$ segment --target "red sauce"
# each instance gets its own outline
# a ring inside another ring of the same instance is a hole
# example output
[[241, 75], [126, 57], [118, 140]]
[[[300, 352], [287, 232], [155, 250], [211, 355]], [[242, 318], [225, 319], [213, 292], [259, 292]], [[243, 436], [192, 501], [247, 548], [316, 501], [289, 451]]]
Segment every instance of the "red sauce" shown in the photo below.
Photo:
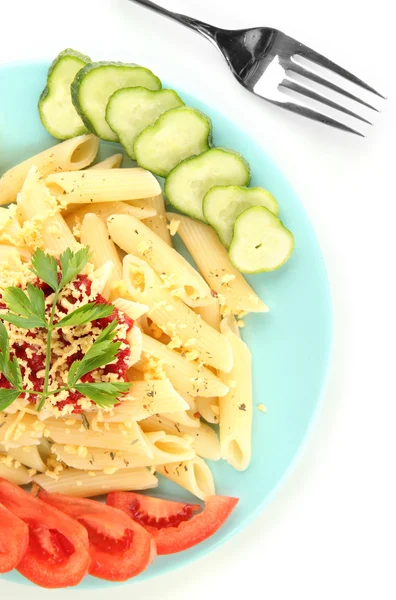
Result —
[[[32, 338], [32, 342], [15, 343], [10, 346], [10, 357], [16, 356], [20, 360], [25, 361], [31, 371], [29, 378], [34, 391], [42, 391], [44, 383], [44, 377], [38, 377], [37, 373], [45, 369], [45, 352], [34, 342], [35, 334], [34, 330], [25, 332], [26, 337]], [[126, 380], [130, 350], [129, 346], [119, 351], [116, 362], [101, 369], [104, 376], [110, 373], [116, 373], [120, 380]], [[127, 324], [128, 332], [133, 326], [134, 321], [115, 307], [111, 316], [93, 321], [93, 326], [102, 330], [116, 318], [120, 325]], [[90, 296], [92, 282], [86, 275], [78, 275], [72, 284], [75, 289], [81, 291], [81, 297], [75, 298], [71, 295], [67, 298], [70, 303], [74, 304], [83, 297], [83, 291]], [[66, 405], [73, 404], [73, 413], [79, 413], [83, 410], [77, 403], [83, 396], [80, 392], [73, 390], [68, 393], [68, 397], [58, 402], [56, 406], [60, 410]], [[80, 351], [66, 358], [66, 363], [69, 368], [75, 360], [80, 360], [83, 356]], [[38, 281], [33, 284], [42, 288], [46, 297], [53, 291], [44, 283]], [[0, 388], [11, 388], [11, 384], [0, 372]], [[97, 372], [93, 371], [82, 377], [83, 382], [93, 382]], [[110, 304], [104, 297], [98, 294], [93, 301], [102, 304]], [[71, 343], [59, 332], [66, 352]], [[28, 395], [29, 402], [36, 403], [38, 397], [34, 395]], [[22, 378], [25, 373], [25, 367], [21, 365]], [[0, 300], [0, 308], [6, 308], [6, 305]], [[59, 309], [63, 312], [68, 312], [58, 304]], [[114, 341], [122, 341], [116, 336]], [[28, 349], [32, 351], [27, 353]]]

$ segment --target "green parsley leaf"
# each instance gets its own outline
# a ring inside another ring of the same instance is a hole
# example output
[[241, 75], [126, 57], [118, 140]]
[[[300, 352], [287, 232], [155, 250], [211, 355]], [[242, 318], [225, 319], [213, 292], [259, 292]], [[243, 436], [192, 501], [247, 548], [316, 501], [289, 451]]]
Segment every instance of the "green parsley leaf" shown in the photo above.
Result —
[[13, 324], [18, 327], [25, 329], [28, 329], [44, 327], [43, 322], [39, 318], [34, 316], [25, 318], [18, 315], [15, 315], [11, 313], [7, 313], [9, 314], [4, 314], [0, 315], [0, 318]]
[[0, 371], [13, 386], [19, 390], [22, 390], [22, 377], [18, 361], [16, 357], [10, 360], [10, 354], [8, 333], [3, 323], [0, 320]]
[[8, 362], [9, 358], [9, 339], [7, 330], [2, 322], [0, 320], [0, 366], [1, 364], [1, 360], [5, 358]]
[[0, 412], [5, 410], [7, 408], [17, 399], [20, 394], [20, 390], [10, 389], [0, 388]]
[[99, 406], [103, 408], [111, 406], [119, 402], [119, 396], [128, 391], [130, 387], [130, 383], [126, 382], [100, 382], [96, 383], [85, 383], [77, 384], [73, 387], [85, 396], [92, 400]]
[[[29, 320], [29, 324], [21, 325], [26, 328], [35, 327], [46, 327], [47, 324], [44, 313], [44, 295], [41, 289], [35, 287], [29, 284], [28, 291], [29, 296], [21, 289], [17, 287], [8, 287], [4, 290], [3, 299], [10, 311]], [[14, 322], [8, 318], [13, 314], [5, 314], [0, 316], [5, 320], [12, 322]]]
[[114, 320], [104, 329], [80, 361], [75, 361], [71, 366], [68, 377], [68, 385], [72, 387], [82, 376], [111, 362], [115, 359], [120, 347], [120, 342], [114, 342], [112, 341], [116, 334], [115, 330], [118, 324], [118, 320]]
[[114, 310], [114, 306], [104, 304], [90, 303], [80, 307], [67, 315], [56, 324], [56, 327], [68, 327], [82, 325], [97, 319], [99, 319], [110, 316]]
[[27, 291], [30, 302], [31, 313], [42, 319], [45, 324], [47, 324], [46, 320], [45, 309], [45, 298], [43, 290], [40, 288], [28, 283], [27, 287]]
[[58, 264], [55, 258], [45, 253], [40, 249], [36, 249], [31, 260], [32, 266], [31, 271], [40, 279], [47, 283], [55, 292], [58, 288]]
[[90, 256], [90, 250], [88, 246], [79, 250], [75, 253], [68, 248], [60, 255], [60, 263], [62, 272], [62, 276], [59, 287], [61, 289], [76, 277], [86, 265], [88, 263]]

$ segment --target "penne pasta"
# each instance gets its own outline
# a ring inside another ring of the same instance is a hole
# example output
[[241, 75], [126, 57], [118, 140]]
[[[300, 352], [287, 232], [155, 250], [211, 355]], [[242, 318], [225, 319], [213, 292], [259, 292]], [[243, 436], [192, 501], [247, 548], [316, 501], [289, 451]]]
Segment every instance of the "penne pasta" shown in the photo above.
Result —
[[252, 400], [251, 356], [248, 347], [239, 337], [239, 329], [233, 320], [228, 317], [222, 321], [221, 329], [230, 341], [234, 358], [234, 365], [230, 373], [221, 375], [224, 381], [229, 387], [229, 391], [227, 395], [219, 399], [220, 413], [220, 437], [221, 455], [223, 459], [228, 461], [235, 469], [244, 470], [248, 467], [251, 457]]
[[226, 385], [215, 375], [201, 364], [188, 360], [179, 353], [170, 349], [160, 342], [144, 334], [142, 335], [143, 347], [143, 359], [134, 365], [134, 368], [151, 376], [153, 374], [157, 376], [168, 377], [174, 387], [182, 393], [187, 393], [193, 396], [218, 396], [225, 395], [228, 389]]
[[237, 313], [242, 311], [251, 312], [267, 312], [268, 308], [257, 295], [237, 269], [230, 262], [227, 251], [221, 243], [214, 229], [204, 224], [184, 216], [167, 213], [168, 218], [176, 218], [181, 222], [177, 231], [197, 264], [200, 271], [208, 284], [217, 296], [223, 312], [231, 311]]
[[110, 296], [113, 284], [121, 280], [123, 275], [122, 264], [120, 260], [115, 246], [112, 240], [110, 239], [108, 230], [105, 224], [98, 216], [92, 213], [87, 213], [82, 221], [80, 238], [82, 244], [89, 247], [91, 251], [91, 261], [97, 269], [101, 267], [108, 262], [112, 265], [112, 269], [107, 280], [105, 287], [102, 293], [107, 300]]
[[142, 222], [131, 215], [112, 215], [108, 220], [108, 230], [114, 242], [127, 253], [142, 257], [156, 272], [161, 278], [159, 285], [168, 289], [183, 300], [188, 306], [195, 306], [203, 302], [207, 303], [211, 299], [209, 287], [201, 276], [188, 262], [185, 258], [154, 233]]
[[17, 207], [14, 203], [6, 208], [0, 207], [0, 244], [4, 244], [19, 247], [23, 247], [25, 244], [22, 228], [18, 220], [17, 213]]
[[150, 450], [138, 424], [134, 422], [127, 423], [127, 426], [121, 423], [108, 423], [98, 424], [94, 417], [92, 420], [88, 414], [87, 417], [90, 421], [90, 429], [86, 429], [81, 421], [70, 419], [65, 420], [50, 418], [45, 421], [46, 437], [51, 438], [54, 442], [73, 446], [105, 448], [111, 450], [117, 450], [128, 451], [133, 447], [133, 452], [137, 454], [150, 455]]
[[120, 491], [143, 490], [157, 487], [158, 483], [158, 479], [146, 468], [132, 469], [122, 469], [112, 474], [96, 473], [92, 476], [90, 472], [77, 470], [71, 468], [61, 471], [55, 478], [45, 474], [35, 475], [32, 480], [49, 493], [57, 493], [64, 494], [76, 497], [91, 497], [109, 493], [113, 491]]
[[176, 391], [168, 379], [156, 380], [138, 381], [134, 382], [129, 393], [123, 397], [122, 402], [109, 412], [100, 413], [97, 418], [98, 422], [102, 421], [115, 423], [119, 422], [140, 421], [154, 414], [165, 412], [170, 413], [178, 413], [189, 409], [189, 405]]
[[219, 397], [197, 397], [196, 400], [196, 406], [197, 410], [203, 418], [203, 419], [209, 423], [215, 424], [219, 424], [220, 419], [219, 417], [220, 413], [219, 402]]
[[122, 169], [102, 169], [79, 171], [73, 171], [50, 175], [45, 179], [45, 183], [59, 198], [60, 203], [65, 206], [71, 203], [80, 204], [100, 202], [109, 202], [130, 200], [147, 198], [157, 195], [162, 191], [157, 179], [148, 171], [137, 167]]
[[25, 466], [34, 469], [39, 472], [43, 472], [46, 470], [46, 466], [43, 461], [41, 457], [37, 446], [27, 446], [25, 447], [11, 448], [7, 450], [8, 455]]
[[167, 334], [171, 337], [175, 347], [184, 347], [189, 348], [186, 353], [187, 358], [198, 358], [204, 363], [227, 372], [232, 368], [232, 356], [227, 339], [212, 328], [178, 298], [172, 295], [170, 291], [161, 287], [161, 279], [146, 262], [129, 254], [123, 261], [123, 276], [128, 291], [134, 300], [150, 305], [148, 316]]
[[220, 332], [220, 323], [221, 319], [220, 306], [219, 302], [217, 298], [212, 298], [213, 301], [204, 305], [195, 307], [194, 310], [203, 320], [216, 330]]
[[82, 206], [80, 205], [71, 205], [72, 210], [67, 209], [62, 211], [62, 213], [68, 226], [72, 229], [75, 225], [78, 227], [85, 215], [89, 213], [94, 213], [107, 224], [107, 220], [112, 214], [123, 215], [130, 215], [139, 219], [144, 219], [155, 214], [154, 209], [143, 206], [134, 206], [125, 202], [100, 202], [96, 203], [90, 203]]
[[118, 451], [112, 451], [99, 448], [88, 448], [88, 456], [86, 457], [79, 455], [77, 447], [54, 444], [52, 447], [52, 451], [56, 456], [58, 460], [63, 462], [68, 466], [81, 470], [96, 471], [113, 470], [154, 466], [170, 462], [188, 460], [195, 457], [195, 452], [188, 440], [175, 436], [167, 435], [163, 432], [153, 432], [145, 435], [147, 443], [151, 448], [153, 457]]
[[30, 261], [31, 257], [30, 251], [26, 248], [21, 247], [17, 247], [10, 245], [0, 244], [0, 264], [6, 264], [10, 267], [14, 267], [17, 269], [19, 265], [23, 262], [25, 263]]
[[145, 224], [168, 245], [172, 248], [172, 243], [167, 221], [163, 193], [145, 200], [146, 206], [150, 207], [156, 211], [155, 216], [145, 219]]
[[56, 199], [51, 194], [42, 179], [40, 172], [33, 166], [28, 175], [18, 196], [17, 202], [20, 213], [24, 221], [23, 230], [27, 245], [33, 247], [41, 247], [54, 254], [59, 255], [68, 248], [76, 250], [79, 246], [63, 218], [59, 213]]
[[173, 423], [177, 423], [177, 424], [192, 428], [197, 428], [201, 426], [201, 422], [198, 413], [195, 417], [190, 410], [185, 411], [171, 412], [173, 413], [167, 412], [160, 412], [160, 416], [164, 418]]
[[87, 170], [91, 170], [104, 169], [118, 168], [120, 167], [123, 160], [123, 155], [122, 153], [118, 153], [113, 155], [112, 155], [93, 165]]
[[112, 301], [112, 302], [117, 309], [123, 312], [135, 321], [141, 317], [142, 315], [146, 314], [149, 308], [147, 305], [131, 301], [120, 297]]
[[215, 431], [208, 425], [201, 422], [200, 428], [195, 428], [189, 427], [180, 423], [175, 423], [165, 418], [161, 415], [154, 415], [140, 422], [140, 426], [144, 432], [163, 431], [168, 434], [185, 436], [186, 434], [192, 438], [191, 443], [197, 454], [201, 457], [216, 461], [220, 459], [220, 446], [219, 439]]
[[128, 366], [131, 367], [141, 359], [142, 351], [142, 333], [139, 327], [135, 323], [134, 325], [127, 335], [127, 341], [130, 346], [130, 355], [128, 361]]
[[39, 441], [43, 434], [44, 427], [43, 423], [39, 422], [35, 416], [20, 411], [14, 414], [0, 413], [0, 445], [4, 446], [6, 450], [22, 446], [38, 445]]
[[32, 480], [27, 468], [12, 461], [7, 460], [7, 457], [0, 454], [0, 477], [18, 485], [25, 485], [31, 482]]
[[202, 458], [196, 457], [188, 461], [164, 465], [157, 468], [157, 472], [179, 485], [202, 500], [210, 496], [215, 495], [215, 486], [213, 476], [208, 466]]
[[97, 153], [99, 145], [99, 139], [92, 134], [80, 136], [67, 140], [48, 149], [30, 158], [7, 171], [0, 179], [0, 205], [4, 205], [15, 201], [18, 193], [21, 189], [31, 167], [34, 166], [39, 170], [43, 176], [62, 171], [70, 171], [83, 169], [92, 163]]

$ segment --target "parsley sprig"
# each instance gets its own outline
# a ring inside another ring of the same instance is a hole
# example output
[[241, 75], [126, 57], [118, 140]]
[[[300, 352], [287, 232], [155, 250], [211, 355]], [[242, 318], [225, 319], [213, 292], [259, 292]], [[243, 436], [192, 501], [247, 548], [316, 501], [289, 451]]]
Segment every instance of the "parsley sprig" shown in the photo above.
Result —
[[7, 321], [20, 328], [26, 329], [39, 328], [47, 330], [47, 336], [44, 383], [42, 392], [24, 389], [21, 370], [16, 356], [10, 357], [10, 344], [7, 329], [0, 320], [0, 371], [10, 384], [10, 388], [0, 388], [0, 412], [9, 406], [23, 393], [38, 395], [37, 412], [41, 411], [47, 398], [62, 391], [75, 389], [102, 407], [108, 407], [118, 402], [118, 397], [129, 389], [130, 384], [123, 382], [102, 382], [82, 383], [81, 378], [88, 373], [106, 365], [115, 360], [120, 347], [120, 342], [114, 342], [118, 323], [115, 319], [101, 332], [81, 360], [73, 362], [69, 370], [67, 385], [54, 390], [49, 390], [51, 361], [51, 343], [54, 330], [58, 328], [79, 326], [109, 316], [113, 313], [114, 307], [106, 304], [88, 303], [78, 308], [56, 322], [55, 318], [59, 295], [63, 288], [75, 278], [86, 265], [90, 257], [89, 248], [84, 248], [74, 253], [69, 249], [60, 255], [59, 266], [55, 258], [38, 249], [33, 254], [31, 271], [52, 289], [50, 313], [47, 317], [45, 295], [41, 288], [29, 283], [26, 292], [20, 288], [11, 286], [4, 290], [3, 296], [8, 312], [0, 314], [0, 319]]

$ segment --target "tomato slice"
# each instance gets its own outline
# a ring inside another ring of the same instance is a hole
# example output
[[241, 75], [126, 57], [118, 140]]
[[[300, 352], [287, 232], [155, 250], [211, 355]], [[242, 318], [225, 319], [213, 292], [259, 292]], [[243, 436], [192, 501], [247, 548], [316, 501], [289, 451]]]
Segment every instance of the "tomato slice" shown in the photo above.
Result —
[[92, 560], [89, 573], [96, 577], [112, 581], [124, 581], [137, 575], [146, 569], [156, 556], [156, 550], [155, 543], [151, 535], [140, 525], [135, 522], [122, 511], [93, 500], [71, 497], [59, 494], [49, 494], [41, 490], [39, 497], [45, 502], [64, 512], [78, 521], [87, 530], [89, 539], [89, 550]]
[[164, 500], [131, 492], [112, 492], [107, 497], [107, 504], [120, 509], [127, 513], [130, 517], [147, 529], [156, 540], [158, 555], [176, 553], [189, 548], [205, 540], [216, 532], [225, 522], [238, 502], [237, 498], [218, 496], [212, 496], [207, 499], [204, 509], [198, 514], [193, 514], [202, 508], [198, 505]]
[[17, 568], [20, 573], [36, 584], [46, 588], [57, 588], [77, 585], [87, 573], [91, 561], [88, 549], [88, 538], [86, 530], [73, 519], [38, 499], [14, 484], [0, 477], [0, 502], [12, 513], [27, 525], [29, 532], [29, 542], [26, 552]]
[[27, 525], [1, 504], [0, 505], [0, 573], [6, 573], [16, 568], [21, 561], [27, 549], [29, 541], [29, 531]]

